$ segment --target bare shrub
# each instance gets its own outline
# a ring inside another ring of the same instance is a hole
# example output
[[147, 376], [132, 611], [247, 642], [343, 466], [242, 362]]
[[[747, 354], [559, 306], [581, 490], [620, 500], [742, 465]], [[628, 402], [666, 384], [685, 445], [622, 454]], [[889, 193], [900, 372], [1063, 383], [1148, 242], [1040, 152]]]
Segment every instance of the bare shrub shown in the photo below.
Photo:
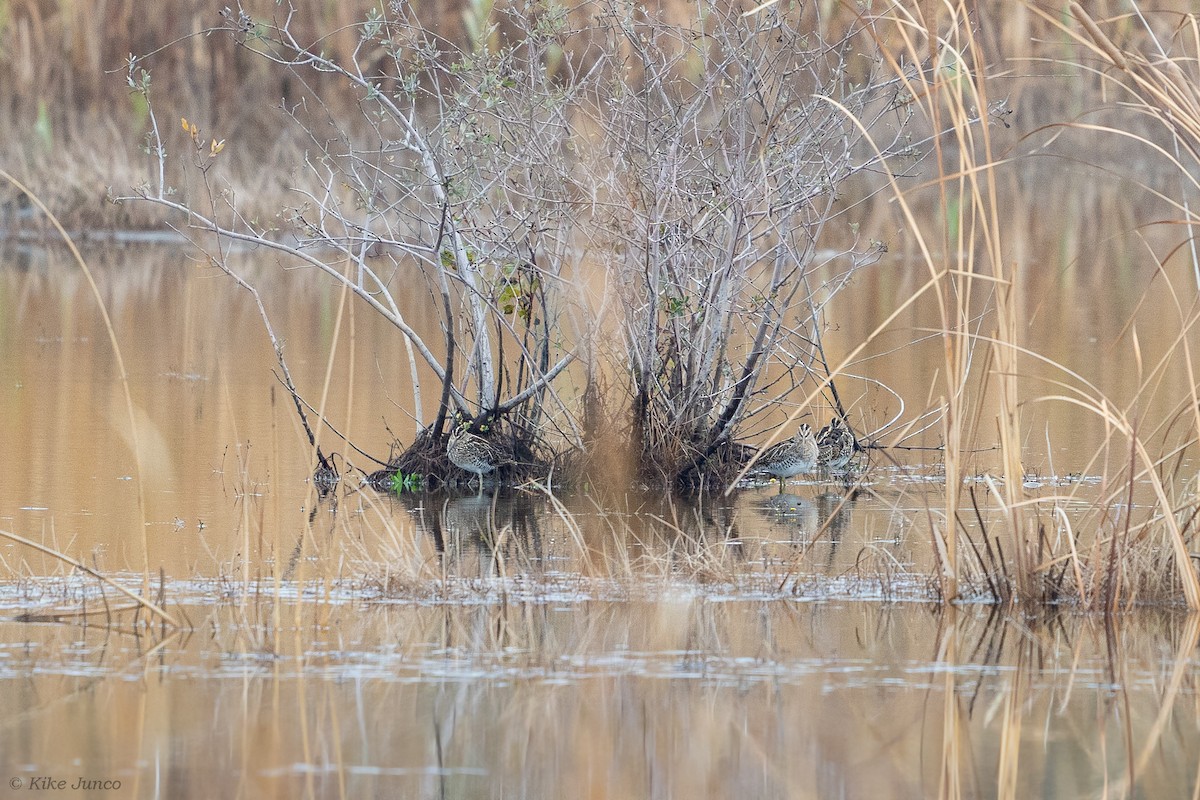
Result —
[[[283, 213], [284, 226], [250, 217], [210, 173], [225, 144], [183, 120], [204, 199], [180, 199], [166, 183], [168, 154], [151, 99], [151, 77], [131, 58], [129, 86], [147, 99], [157, 173], [135, 196], [184, 213], [193, 239], [225, 270], [229, 243], [240, 240], [278, 249], [327, 274], [396, 326], [409, 348], [413, 416], [428, 425], [406, 463], [437, 472], [447, 417], [456, 409], [478, 430], [503, 431], [523, 460], [544, 463], [568, 449], [595, 448], [598, 415], [630, 424], [604, 427], [604, 435], [638, 458], [638, 478], [697, 485], [733, 474], [748, 453], [734, 441], [747, 420], [814, 378], [831, 382], [821, 348], [822, 307], [861, 267], [877, 258], [881, 246], [856, 243], [842, 252], [820, 254], [819, 245], [831, 221], [853, 228], [837, 192], [847, 179], [910, 147], [901, 134], [908, 112], [889, 95], [895, 86], [880, 76], [877, 39], [859, 22], [826, 42], [806, 8], [746, 16], [705, 2], [698, 18], [684, 25], [609, 2], [585, 26], [552, 3], [533, 3], [476, 19], [469, 48], [453, 46], [397, 2], [385, 13], [373, 9], [357, 27], [358, 45], [340, 62], [293, 34], [294, 11], [269, 21], [226, 10], [224, 30], [242, 48], [302, 81], [322, 79], [283, 105], [284, 119], [308, 138], [308, 154], [293, 177], [296, 200]], [[440, 315], [443, 341], [428, 341], [405, 316], [417, 294]], [[357, 116], [346, 118], [344, 96], [326, 101], [331, 76], [356, 99]], [[567, 391], [553, 382], [582, 354], [583, 376]], [[608, 288], [596, 309], [583, 290], [598, 269]], [[439, 382], [435, 407], [421, 387], [428, 373]], [[872, 148], [863, 147], [864, 129], [882, 132]]]
[[[692, 27], [682, 27], [613, 3], [600, 15], [601, 49], [615, 63], [584, 94], [593, 143], [582, 161], [592, 198], [589, 242], [594, 259], [615, 277], [623, 369], [627, 370], [632, 441], [646, 477], [666, 478], [687, 485], [726, 480], [740, 468], [744, 454], [733, 441], [749, 417], [783, 399], [825, 367], [821, 346], [822, 308], [861, 267], [874, 261], [882, 249], [877, 243], [855, 243], [846, 252], [819, 253], [824, 233], [832, 223], [853, 229], [855, 220], [839, 202], [839, 190], [847, 180], [908, 147], [902, 133], [907, 116], [892, 103], [894, 84], [880, 74], [880, 63], [868, 22], [855, 22], [831, 42], [816, 34], [815, 12], [802, 6], [748, 16], [706, 4]], [[880, 135], [879, 149], [869, 149], [852, 116]]]

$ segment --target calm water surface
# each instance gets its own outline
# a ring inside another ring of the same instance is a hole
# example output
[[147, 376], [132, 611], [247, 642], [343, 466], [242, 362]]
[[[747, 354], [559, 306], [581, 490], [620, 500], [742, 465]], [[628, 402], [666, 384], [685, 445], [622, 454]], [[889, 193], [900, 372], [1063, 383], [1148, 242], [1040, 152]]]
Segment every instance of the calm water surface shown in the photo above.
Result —
[[[180, 250], [96, 252], [92, 263], [126, 360], [142, 457], [139, 469], [111, 347], [87, 285], [76, 269], [54, 252], [8, 252], [0, 263], [0, 441], [9, 466], [0, 482], [0, 528], [66, 553], [139, 590], [146, 567], [184, 630], [134, 628], [123, 598], [48, 556], [6, 539], [0, 548], [0, 796], [25, 797], [40, 777], [68, 782], [55, 796], [154, 797], [1193, 797], [1200, 787], [1200, 618], [1149, 610], [1107, 621], [1062, 610], [1036, 618], [1005, 615], [979, 603], [940, 611], [930, 604], [928, 521], [939, 503], [937, 453], [917, 451], [875, 465], [858, 490], [816, 481], [752, 488], [699, 504], [659, 494], [593, 493], [553, 498], [538, 492], [390, 497], [352, 487], [319, 504], [308, 480], [312, 465], [306, 441], [272, 375], [273, 357], [251, 298]], [[396, 334], [361, 309], [348, 309], [334, 338], [340, 296], [315, 276], [248, 255], [301, 390], [316, 403], [334, 354], [325, 409], [339, 431], [381, 458], [392, 438], [412, 439], [406, 356]], [[1091, 458], [1104, 441], [1103, 425], [1050, 404], [1030, 404], [1026, 486], [1047, 494], [1101, 485], [1106, 465]], [[1134, 390], [1119, 359], [1097, 359], [1080, 339], [1117, 349], [1139, 298], [1122, 296], [1108, 321], [1089, 315], [1080, 335], [1062, 336], [1063, 318], [1044, 313], [1047, 285], [1034, 284], [1027, 299], [1032, 345], [1063, 361], [1091, 360], [1091, 378], [1118, 399]], [[941, 355], [934, 342], [889, 359], [885, 340], [858, 370], [917, 403], [927, 398]], [[862, 277], [867, 297], [892, 298], [923, 278], [899, 259]], [[887, 420], [898, 408], [865, 384], [847, 388], [865, 419]], [[830, 346], [856, 341], [875, 325], [874, 312], [841, 317]], [[1178, 333], [1146, 328], [1137, 345], [1151, 351]], [[69, 789], [79, 779], [121, 782], [119, 790]], [[918, 308], [896, 336], [909, 336], [924, 325]], [[422, 330], [435, 331], [436, 318], [406, 311]], [[1087, 294], [1087, 278], [1075, 276], [1064, 291]], [[980, 475], [996, 468], [984, 451], [975, 457]], [[982, 516], [990, 514], [981, 478]]]

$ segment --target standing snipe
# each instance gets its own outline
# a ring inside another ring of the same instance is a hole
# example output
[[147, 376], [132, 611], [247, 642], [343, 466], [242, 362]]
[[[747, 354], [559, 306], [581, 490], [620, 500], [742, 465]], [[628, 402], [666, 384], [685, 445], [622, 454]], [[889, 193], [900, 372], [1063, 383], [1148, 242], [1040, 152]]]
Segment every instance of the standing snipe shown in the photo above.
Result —
[[840, 470], [845, 468], [855, 453], [856, 447], [855, 437], [850, 429], [841, 417], [835, 416], [820, 432], [817, 437], [818, 447], [818, 465], [824, 469], [833, 470]]
[[497, 469], [501, 460], [500, 452], [490, 443], [480, 436], [470, 431], [468, 422], [463, 422], [454, 429], [449, 438], [447, 446], [447, 455], [450, 461], [460, 468], [479, 476], [481, 493], [482, 493], [483, 475]]
[[811, 471], [817, 462], [819, 452], [816, 438], [808, 424], [802, 424], [793, 438], [775, 444], [762, 453], [757, 463], [758, 468], [779, 479], [781, 493], [783, 490], [784, 480], [803, 472]]

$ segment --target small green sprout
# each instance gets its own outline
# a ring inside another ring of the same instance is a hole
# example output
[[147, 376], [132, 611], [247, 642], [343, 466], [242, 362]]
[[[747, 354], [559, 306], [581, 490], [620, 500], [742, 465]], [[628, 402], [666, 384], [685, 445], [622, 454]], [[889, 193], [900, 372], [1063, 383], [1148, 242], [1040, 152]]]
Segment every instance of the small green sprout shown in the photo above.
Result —
[[392, 476], [391, 491], [398, 495], [407, 492], [423, 491], [424, 487], [424, 476], [416, 473], [406, 474], [398, 471]]

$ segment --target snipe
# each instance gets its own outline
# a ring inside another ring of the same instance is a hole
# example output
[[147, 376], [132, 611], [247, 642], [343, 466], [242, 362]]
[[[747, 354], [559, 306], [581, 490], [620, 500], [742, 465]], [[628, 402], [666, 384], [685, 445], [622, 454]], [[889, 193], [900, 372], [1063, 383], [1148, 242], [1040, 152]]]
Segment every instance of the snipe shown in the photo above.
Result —
[[850, 429], [841, 417], [835, 416], [828, 425], [822, 428], [817, 437], [818, 449], [818, 456], [817, 463], [821, 468], [832, 471], [844, 469], [853, 457], [856, 449], [855, 437]]
[[481, 494], [483, 482], [482, 476], [497, 469], [502, 459], [500, 452], [484, 438], [470, 431], [468, 422], [462, 422], [454, 429], [449, 438], [447, 446], [447, 456], [452, 463], [462, 469], [479, 476]]
[[813, 469], [817, 463], [819, 452], [817, 440], [808, 424], [801, 424], [797, 432], [792, 438], [775, 444], [762, 453], [756, 464], [759, 469], [779, 479], [782, 493], [785, 479]]

